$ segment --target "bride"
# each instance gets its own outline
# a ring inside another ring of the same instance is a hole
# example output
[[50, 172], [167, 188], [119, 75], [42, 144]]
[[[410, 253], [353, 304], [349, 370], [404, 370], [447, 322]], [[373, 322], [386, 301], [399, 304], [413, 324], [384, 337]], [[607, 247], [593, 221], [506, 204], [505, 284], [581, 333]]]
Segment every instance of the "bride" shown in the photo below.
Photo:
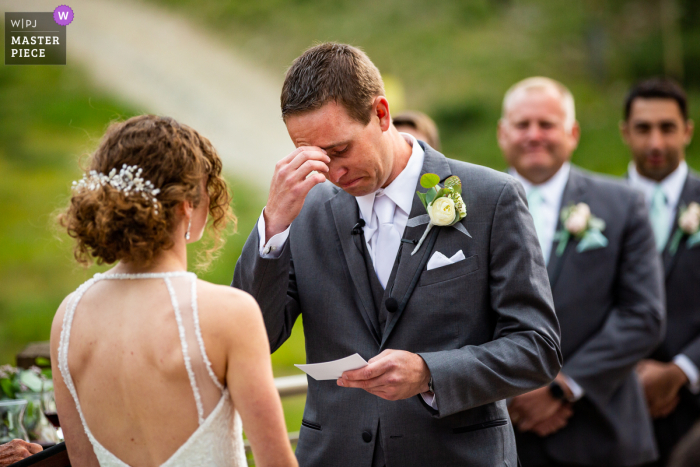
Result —
[[[95, 256], [98, 263], [118, 264], [105, 274], [97, 274], [65, 299], [55, 315], [51, 332], [51, 354], [58, 412], [72, 466], [246, 466], [241, 420], [258, 466], [297, 466], [288, 440], [280, 400], [273, 381], [268, 342], [261, 313], [253, 297], [239, 290], [198, 280], [187, 268], [186, 244], [200, 240], [209, 214], [216, 247], [221, 241], [220, 232], [232, 217], [229, 192], [221, 175], [221, 162], [210, 142], [192, 129], [169, 118], [144, 115], [111, 126], [89, 161], [90, 171], [74, 185], [70, 205], [58, 219], [76, 241], [75, 258], [85, 265]], [[205, 252], [210, 260], [213, 249]]]

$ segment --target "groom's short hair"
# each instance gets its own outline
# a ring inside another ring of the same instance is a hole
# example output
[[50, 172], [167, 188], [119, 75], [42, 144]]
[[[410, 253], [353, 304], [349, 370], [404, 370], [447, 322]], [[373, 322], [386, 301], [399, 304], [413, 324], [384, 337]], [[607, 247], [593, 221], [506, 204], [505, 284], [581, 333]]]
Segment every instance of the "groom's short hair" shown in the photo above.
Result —
[[379, 71], [364, 52], [351, 45], [329, 42], [317, 45], [308, 49], [294, 61], [286, 74], [282, 90], [281, 99], [282, 116], [285, 121], [288, 117], [319, 109], [327, 103], [333, 101], [345, 107], [351, 118], [366, 125], [370, 120], [371, 109], [374, 98], [384, 94], [384, 85]]

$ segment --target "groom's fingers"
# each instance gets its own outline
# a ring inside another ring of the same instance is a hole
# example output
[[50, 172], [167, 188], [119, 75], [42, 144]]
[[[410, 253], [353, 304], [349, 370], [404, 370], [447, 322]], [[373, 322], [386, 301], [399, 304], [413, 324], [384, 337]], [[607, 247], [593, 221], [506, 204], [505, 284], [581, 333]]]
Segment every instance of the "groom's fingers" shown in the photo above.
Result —
[[[380, 355], [371, 359], [368, 365], [362, 368], [356, 370], [352, 370], [344, 372], [341, 378], [343, 381], [354, 382], [369, 381], [367, 380], [375, 379], [380, 376], [393, 367], [393, 363], [390, 359], [384, 358], [378, 358], [382, 355]], [[359, 386], [351, 386], [354, 387], [361, 387]]]
[[322, 162], [326, 164], [330, 162], [330, 158], [323, 149], [315, 147], [299, 147], [296, 152], [296, 153], [288, 163], [290, 168], [293, 170], [298, 170], [306, 161], [313, 160]]

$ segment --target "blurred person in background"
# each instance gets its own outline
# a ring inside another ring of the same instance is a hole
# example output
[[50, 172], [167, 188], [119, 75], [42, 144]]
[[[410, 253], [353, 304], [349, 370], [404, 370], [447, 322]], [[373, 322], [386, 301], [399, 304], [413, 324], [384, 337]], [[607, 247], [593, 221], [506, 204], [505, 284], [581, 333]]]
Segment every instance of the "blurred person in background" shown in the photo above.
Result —
[[519, 456], [524, 467], [576, 465], [593, 466], [635, 466], [654, 461], [657, 455], [652, 426], [634, 367], [660, 343], [664, 318], [661, 260], [656, 252], [646, 206], [642, 195], [622, 183], [589, 173], [571, 165], [570, 160], [579, 140], [580, 128], [576, 120], [573, 96], [564, 85], [548, 78], [536, 77], [521, 81], [510, 88], [504, 97], [502, 115], [498, 125], [498, 142], [512, 175], [523, 184], [547, 266], [557, 314], [561, 328], [564, 365], [554, 382], [547, 386], [514, 398], [508, 406], [515, 428]]
[[649, 359], [643, 360], [638, 367], [638, 375], [644, 389], [654, 426], [661, 457], [658, 465], [664, 465], [673, 447], [700, 417], [700, 237], [697, 233], [700, 221], [700, 178], [690, 171], [685, 160], [685, 148], [690, 144], [693, 133], [693, 122], [689, 119], [686, 95], [680, 85], [670, 79], [654, 78], [639, 83], [630, 90], [625, 101], [624, 120], [621, 124], [622, 136], [632, 155], [627, 177], [631, 186], [642, 191], [648, 206], [658, 251], [664, 264], [666, 295], [667, 323], [665, 338]]
[[393, 117], [392, 121], [397, 130], [401, 132], [410, 134], [417, 139], [425, 142], [431, 147], [437, 151], [441, 151], [441, 147], [439, 133], [437, 126], [433, 120], [426, 114], [418, 111], [406, 110]]

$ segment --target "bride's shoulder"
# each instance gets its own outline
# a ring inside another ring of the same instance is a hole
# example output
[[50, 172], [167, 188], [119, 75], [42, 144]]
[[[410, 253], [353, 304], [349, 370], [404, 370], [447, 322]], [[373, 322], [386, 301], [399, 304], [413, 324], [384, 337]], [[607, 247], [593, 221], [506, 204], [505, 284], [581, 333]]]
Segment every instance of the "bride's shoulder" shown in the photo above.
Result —
[[216, 315], [219, 319], [224, 319], [228, 316], [235, 317], [250, 314], [260, 315], [260, 310], [254, 298], [248, 293], [234, 287], [213, 284], [202, 280], [198, 280], [197, 287], [198, 306], [200, 311], [200, 315]]
[[236, 347], [260, 330], [264, 330], [264, 324], [261, 311], [255, 299], [249, 294], [241, 290], [226, 286], [217, 285], [199, 280], [197, 288], [197, 300], [199, 311], [199, 320], [203, 335], [208, 347], [223, 349], [230, 349], [232, 345]]

